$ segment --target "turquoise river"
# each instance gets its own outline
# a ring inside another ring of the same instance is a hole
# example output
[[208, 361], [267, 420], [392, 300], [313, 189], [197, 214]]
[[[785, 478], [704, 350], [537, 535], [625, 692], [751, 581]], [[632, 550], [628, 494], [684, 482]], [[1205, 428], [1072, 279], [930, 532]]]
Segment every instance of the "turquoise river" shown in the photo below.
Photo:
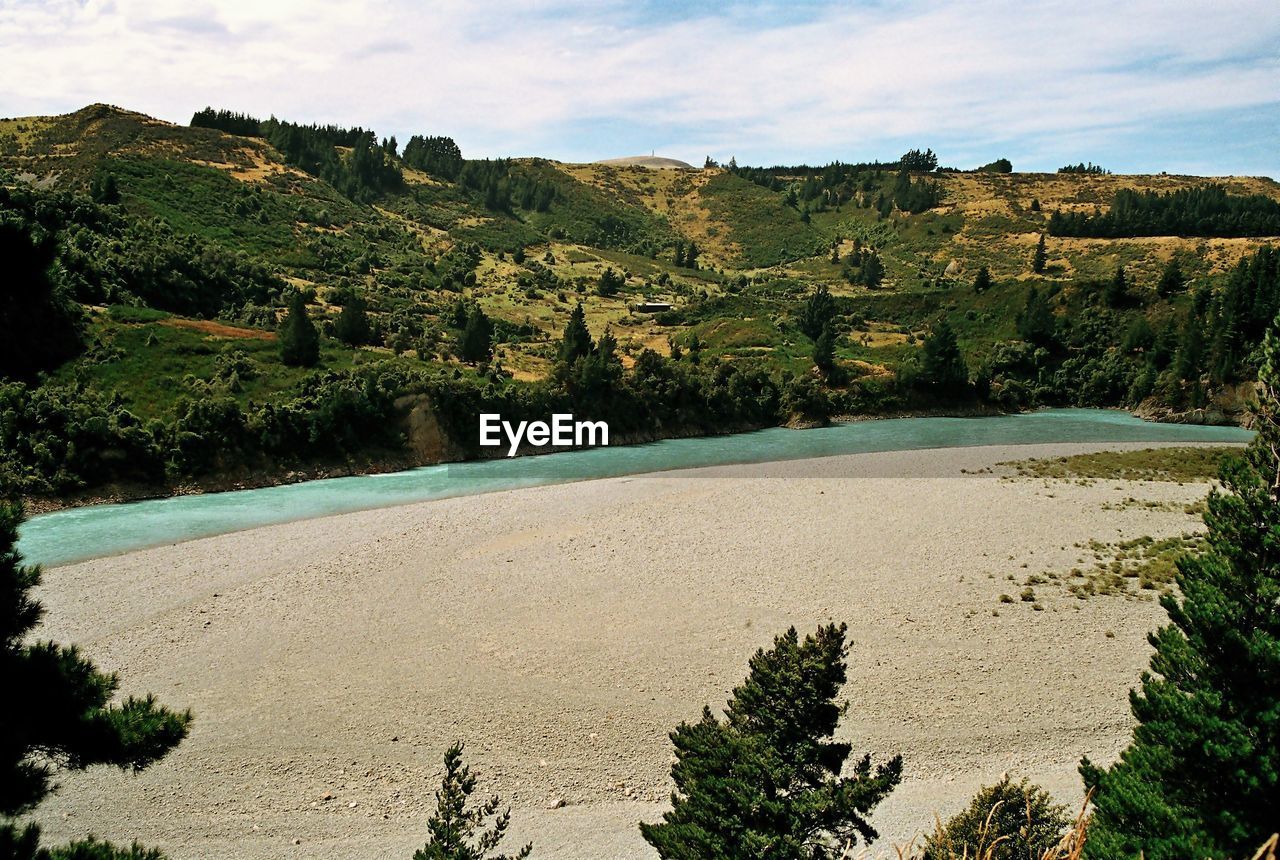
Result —
[[19, 549], [30, 562], [55, 565], [271, 524], [455, 496], [572, 481], [707, 466], [775, 461], [860, 453], [994, 445], [1082, 442], [1139, 442], [1157, 445], [1192, 442], [1248, 442], [1253, 433], [1235, 427], [1208, 427], [1145, 422], [1120, 411], [1060, 409], [1005, 416], [973, 418], [928, 417], [872, 420], [801, 431], [779, 428], [726, 436], [666, 440], [642, 445], [610, 447], [534, 456], [428, 466], [400, 472], [326, 479], [272, 487], [73, 508], [33, 517], [21, 527]]

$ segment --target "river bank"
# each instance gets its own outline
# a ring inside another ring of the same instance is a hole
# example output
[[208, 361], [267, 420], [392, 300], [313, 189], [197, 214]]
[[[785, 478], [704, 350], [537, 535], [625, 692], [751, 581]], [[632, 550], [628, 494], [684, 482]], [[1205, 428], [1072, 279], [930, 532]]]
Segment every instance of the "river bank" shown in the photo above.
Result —
[[1001, 602], [1029, 575], [1076, 566], [1088, 541], [1168, 536], [1200, 528], [1183, 507], [1203, 495], [1206, 485], [1013, 481], [999, 464], [1013, 459], [1151, 446], [1099, 442], [912, 450], [715, 467], [495, 492], [269, 526], [50, 569], [39, 595], [49, 609], [43, 635], [78, 644], [105, 669], [122, 673], [124, 695], [150, 692], [197, 715], [191, 737], [161, 764], [137, 776], [103, 769], [69, 777], [37, 816], [53, 841], [83, 834], [159, 845], [177, 860], [192, 858], [404, 858], [423, 842], [443, 749], [460, 737], [485, 793], [498, 792], [513, 805], [512, 843], [534, 840], [538, 856], [562, 858], [652, 858], [635, 825], [660, 816], [669, 788], [670, 730], [708, 705], [720, 708], [755, 650], [792, 623], [803, 631], [829, 620], [850, 624], [849, 712], [839, 731], [861, 753], [905, 755], [906, 780], [874, 816], [881, 856], [962, 805], [977, 786], [1007, 771], [1032, 777], [1068, 803], [1079, 803], [1079, 756], [1106, 762], [1118, 753], [1131, 728], [1125, 695], [1147, 661], [1146, 633], [1164, 617], [1155, 601], [1114, 596], [1079, 599], [1061, 587], [1037, 585], [1037, 605]]

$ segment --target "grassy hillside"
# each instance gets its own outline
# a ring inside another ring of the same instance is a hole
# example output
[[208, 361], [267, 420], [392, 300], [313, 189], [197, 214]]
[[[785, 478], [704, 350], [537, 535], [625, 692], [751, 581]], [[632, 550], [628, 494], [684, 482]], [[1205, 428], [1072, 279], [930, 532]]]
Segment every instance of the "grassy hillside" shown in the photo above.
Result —
[[[1186, 176], [948, 173], [909, 177], [879, 165], [855, 170], [843, 184], [815, 192], [819, 176], [798, 170], [767, 185], [733, 169], [656, 169], [627, 164], [563, 164], [538, 158], [479, 164], [452, 176], [407, 165], [390, 147], [378, 151], [387, 181], [356, 194], [306, 171], [263, 138], [171, 125], [111, 106], [94, 105], [67, 116], [0, 119], [0, 186], [9, 189], [8, 216], [55, 237], [58, 289], [88, 308], [79, 355], [46, 371], [44, 385], [110, 397], [136, 418], [172, 427], [189, 401], [213, 389], [247, 414], [298, 398], [317, 372], [349, 376], [397, 374], [478, 386], [475, 398], [567, 397], [604, 409], [558, 369], [561, 335], [579, 303], [592, 338], [611, 332], [630, 397], [658, 375], [692, 399], [661, 420], [649, 414], [633, 428], [654, 435], [784, 418], [943, 405], [958, 395], [935, 386], [923, 344], [944, 320], [955, 335], [974, 389], [961, 395], [1005, 406], [1070, 402], [1131, 405], [1152, 397], [1173, 409], [1204, 408], [1218, 390], [1249, 378], [1247, 344], [1219, 342], [1212, 322], [1247, 305], [1251, 321], [1269, 307], [1273, 263], [1239, 269], [1277, 237], [1200, 238], [1188, 236], [1094, 239], [1048, 235], [1052, 212], [1105, 212], [1118, 191], [1200, 189], [1208, 180]], [[316, 368], [285, 367], [274, 333], [290, 293], [304, 292], [323, 341]], [[816, 329], [805, 325], [806, 303], [819, 287], [831, 293], [832, 365], [815, 367]], [[492, 333], [492, 356], [478, 364], [463, 346], [470, 308], [478, 308]], [[894, 203], [901, 182], [937, 183], [937, 203], [915, 212]], [[369, 331], [355, 342], [336, 339], [341, 308], [355, 301], [367, 309]], [[1229, 195], [1280, 197], [1280, 186], [1268, 179], [1217, 179]], [[1045, 298], [1050, 328], [1042, 344], [1023, 322], [1031, 288]], [[33, 453], [16, 480], [27, 485], [50, 466]], [[671, 303], [673, 310], [654, 314], [632, 310], [645, 299]], [[1159, 287], [1173, 262], [1182, 274], [1176, 290]], [[1181, 349], [1192, 318], [1203, 349]], [[334, 164], [351, 166], [358, 154], [340, 145]], [[1044, 236], [1046, 265], [1033, 272], [1032, 255]], [[1113, 296], [1104, 286], [1122, 269], [1125, 288]], [[973, 283], [984, 266], [993, 285], [979, 293]], [[1243, 292], [1254, 298], [1226, 307], [1224, 296]], [[1169, 377], [1182, 352], [1191, 363]], [[696, 266], [680, 258], [696, 246]], [[1246, 340], [1257, 325], [1239, 323]]]

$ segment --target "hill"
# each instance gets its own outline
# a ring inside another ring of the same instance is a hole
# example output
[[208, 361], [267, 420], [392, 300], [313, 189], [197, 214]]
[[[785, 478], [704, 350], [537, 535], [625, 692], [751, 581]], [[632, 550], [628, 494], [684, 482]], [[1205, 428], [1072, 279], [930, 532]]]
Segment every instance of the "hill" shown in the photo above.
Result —
[[[1040, 404], [1124, 405], [1201, 420], [1227, 420], [1247, 394], [1253, 347], [1280, 300], [1272, 235], [1255, 235], [1280, 198], [1280, 186], [1266, 178], [912, 171], [895, 164], [656, 170], [638, 163], [566, 164], [544, 159], [467, 160], [448, 137], [415, 135], [403, 148], [364, 129], [304, 126], [210, 111], [196, 115], [207, 127], [180, 127], [104, 104], [66, 115], [0, 120], [0, 224], [8, 224], [11, 253], [35, 259], [5, 323], [13, 355], [0, 400], [14, 405], [0, 425], [6, 451], [0, 479], [24, 493], [59, 497], [137, 483], [143, 492], [320, 468], [341, 471], [473, 455], [477, 408], [538, 416], [561, 407], [610, 419], [617, 438], [634, 439], [909, 409], [1008, 409]], [[291, 295], [301, 291], [322, 337], [316, 366], [282, 363], [275, 330]], [[24, 322], [37, 315], [78, 321], [78, 345], [48, 356]], [[561, 337], [579, 304], [593, 345], [585, 355], [566, 357]], [[1190, 227], [1181, 235], [1159, 235], [1153, 211]], [[1104, 238], [1090, 238], [1089, 218], [1110, 214]], [[634, 310], [647, 299], [673, 306], [657, 315]], [[1072, 214], [1072, 236], [1050, 232]]]
[[652, 156], [634, 156], [600, 160], [593, 163], [604, 165], [615, 166], [637, 166], [658, 169], [695, 169], [692, 165], [680, 160], [650, 155]]

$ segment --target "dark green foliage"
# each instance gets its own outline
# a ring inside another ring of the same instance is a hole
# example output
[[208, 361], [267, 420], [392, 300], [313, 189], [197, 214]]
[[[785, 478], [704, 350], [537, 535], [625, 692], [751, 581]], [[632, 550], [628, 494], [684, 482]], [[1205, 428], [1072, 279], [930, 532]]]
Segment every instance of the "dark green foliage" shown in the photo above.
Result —
[[216, 110], [211, 107], [207, 107], [201, 110], [196, 111], [189, 124], [190, 126], [214, 129], [241, 136], [256, 137], [261, 135], [261, 121], [247, 114], [239, 113], [226, 110]]
[[1129, 286], [1124, 267], [1117, 267], [1112, 278], [1107, 283], [1103, 293], [1103, 300], [1111, 308], [1121, 308], [1126, 306], [1130, 303], [1132, 298], [1129, 292]]
[[938, 165], [938, 158], [931, 148], [923, 151], [916, 149], [909, 150], [897, 162], [898, 166], [904, 170], [923, 172], [930, 172], [936, 169]]
[[801, 331], [812, 340], [817, 340], [824, 330], [828, 328], [836, 316], [836, 306], [835, 301], [826, 285], [819, 285], [805, 302], [801, 309], [797, 324]]
[[1054, 212], [1048, 227], [1052, 235], [1105, 238], [1166, 235], [1218, 237], [1280, 236], [1280, 202], [1264, 195], [1239, 196], [1228, 194], [1224, 186], [1214, 184], [1192, 189], [1182, 189], [1166, 193], [1123, 189], [1116, 193], [1107, 212], [1098, 214]]
[[562, 337], [559, 353], [559, 360], [564, 365], [572, 365], [577, 359], [590, 355], [595, 348], [590, 334], [585, 322], [585, 315], [580, 301], [571, 313]]
[[992, 285], [992, 281], [988, 267], [982, 265], [976, 274], [973, 288], [975, 292], [980, 294], [990, 289]]
[[836, 369], [835, 354], [835, 337], [832, 327], [828, 324], [823, 330], [815, 342], [812, 356], [815, 365], [825, 378], [830, 379]]
[[476, 788], [476, 779], [462, 760], [463, 744], [455, 743], [446, 752], [444, 758], [445, 772], [440, 789], [436, 793], [437, 808], [427, 823], [429, 838], [424, 847], [413, 854], [413, 860], [523, 860], [532, 854], [532, 842], [511, 855], [494, 853], [505, 836], [510, 820], [510, 809], [500, 811], [500, 799], [496, 796], [476, 804], [468, 804]]
[[402, 159], [406, 165], [423, 171], [434, 176], [451, 180], [456, 179], [462, 169], [463, 161], [461, 152], [455, 141], [450, 137], [413, 135], [405, 146]]
[[486, 362], [492, 357], [493, 347], [493, 327], [491, 322], [478, 305], [472, 305], [469, 311], [459, 344], [459, 353], [463, 360], [474, 363]]
[[[86, 303], [132, 303], [140, 299], [150, 306], [181, 313], [211, 317], [228, 308], [250, 302], [264, 304], [280, 291], [284, 283], [266, 267], [194, 236], [181, 236], [158, 219], [139, 219], [121, 213], [117, 207], [103, 207], [73, 195], [41, 193], [21, 188], [0, 188], [0, 224], [16, 225], [38, 239], [55, 252], [66, 294]], [[14, 250], [7, 257], [22, 260]]]
[[1162, 272], [1157, 288], [1157, 294], [1162, 298], [1167, 298], [1182, 291], [1185, 286], [1185, 279], [1178, 261], [1173, 258], [1166, 266]]
[[1006, 775], [994, 785], [981, 788], [967, 808], [950, 819], [936, 832], [926, 838], [921, 860], [953, 860], [964, 857], [986, 860], [1038, 860], [1057, 845], [1063, 832], [1071, 823], [1064, 807], [1054, 804], [1049, 794], [1025, 779], [1015, 783]]
[[120, 202], [120, 193], [115, 175], [111, 173], [98, 172], [92, 179], [90, 185], [90, 197], [96, 203], [104, 205], [113, 205]]
[[892, 189], [892, 202], [902, 211], [912, 213], [920, 213], [937, 206], [942, 200], [942, 187], [939, 183], [922, 177], [913, 180], [905, 166], [898, 174]]
[[1046, 296], [1033, 286], [1029, 289], [1023, 309], [1016, 319], [1016, 325], [1019, 337], [1031, 344], [1042, 347], [1050, 347], [1055, 343], [1056, 323], [1052, 308]]
[[1031, 264], [1032, 271], [1037, 274], [1042, 274], [1046, 267], [1047, 262], [1046, 241], [1044, 234], [1041, 234], [1038, 239], [1036, 248], [1033, 254]]
[[278, 330], [281, 360], [286, 366], [303, 367], [313, 367], [319, 361], [319, 334], [307, 311], [305, 297], [299, 292], [294, 291], [290, 299], [287, 312]]
[[1206, 515], [1208, 552], [1183, 557], [1178, 564], [1178, 590], [1160, 599], [1171, 623], [1148, 637], [1155, 651], [1138, 690], [1131, 693], [1130, 704], [1137, 723], [1131, 743], [1112, 767], [1099, 769], [1085, 758], [1080, 771], [1092, 790], [1095, 812], [1086, 848], [1089, 857], [1132, 857], [1141, 853], [1149, 859], [1248, 857], [1276, 829], [1280, 779], [1280, 487], [1280, 340], [1274, 327], [1266, 336], [1259, 379], [1263, 387], [1256, 424], [1259, 435], [1241, 460], [1229, 461], [1222, 470], [1223, 491], [1211, 492]]
[[682, 723], [671, 735], [676, 753], [672, 807], [658, 824], [640, 824], [642, 834], [664, 860], [734, 860], [745, 857], [818, 860], [839, 857], [860, 839], [870, 844], [878, 835], [867, 819], [871, 811], [901, 780], [901, 756], [873, 769], [869, 754], [847, 768], [850, 745], [832, 740], [838, 721], [848, 708], [835, 700], [846, 678], [846, 627], [827, 625], [800, 641], [794, 627], [775, 639], [771, 650], [759, 649], [749, 662], [749, 677], [734, 690], [722, 720], [705, 707], [698, 723]]
[[919, 373], [917, 384], [943, 399], [962, 397], [969, 392], [969, 373], [954, 331], [950, 324], [944, 319], [935, 325], [923, 341]]
[[1058, 174], [1079, 174], [1106, 175], [1112, 172], [1090, 162], [1064, 166], [1058, 169]]
[[0, 485], [22, 492], [61, 493], [118, 480], [158, 481], [164, 478], [165, 462], [161, 441], [116, 399], [73, 386], [44, 386], [33, 388], [16, 383], [0, 385]]
[[609, 297], [616, 295], [625, 284], [625, 275], [616, 271], [611, 267], [607, 267], [601, 274], [597, 283], [597, 292], [600, 296]]
[[[39, 836], [35, 828], [18, 829], [12, 819], [34, 809], [53, 789], [54, 769], [81, 771], [97, 764], [139, 771], [160, 759], [185, 738], [192, 715], [163, 709], [153, 697], [128, 697], [118, 704], [109, 704], [120, 684], [117, 675], [101, 673], [74, 648], [31, 639], [44, 611], [30, 593], [40, 584], [41, 569], [24, 565], [15, 548], [22, 509], [0, 502], [0, 686], [8, 703], [0, 708], [0, 821], [0, 844], [18, 856], [30, 856]], [[145, 853], [112, 852], [81, 843], [52, 855], [73, 858], [149, 856]]]
[[70, 301], [56, 279], [54, 268], [57, 252], [53, 235], [39, 226], [8, 215], [0, 210], [0, 262], [5, 270], [0, 279], [0, 378], [31, 380], [40, 372], [51, 369], [78, 352], [82, 344], [82, 317], [79, 307]]
[[1012, 173], [1012, 165], [1009, 159], [1005, 158], [999, 158], [994, 161], [977, 168], [976, 172], [999, 173]]
[[363, 299], [358, 296], [352, 296], [343, 306], [334, 324], [334, 335], [342, 342], [352, 346], [358, 346], [370, 342], [371, 331], [365, 303]]

